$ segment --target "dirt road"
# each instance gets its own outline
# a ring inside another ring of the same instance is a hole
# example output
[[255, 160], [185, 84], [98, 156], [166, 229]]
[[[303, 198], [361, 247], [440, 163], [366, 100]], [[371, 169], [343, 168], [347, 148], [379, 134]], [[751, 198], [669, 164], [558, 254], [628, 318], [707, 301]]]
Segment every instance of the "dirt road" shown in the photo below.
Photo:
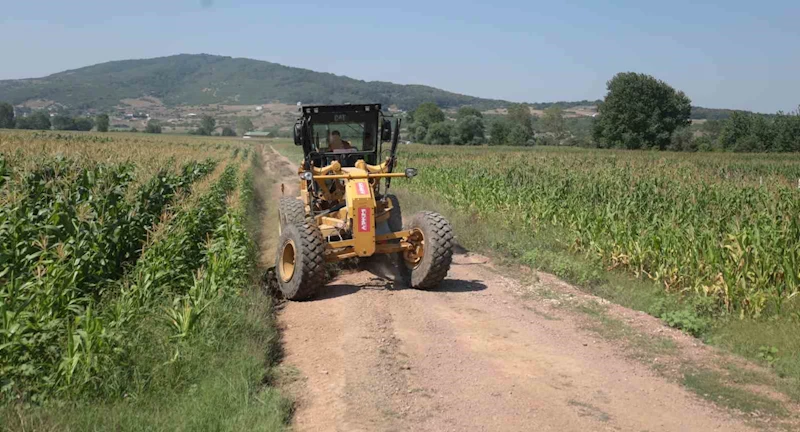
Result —
[[[278, 315], [285, 350], [284, 367], [297, 370], [297, 378], [289, 389], [298, 399], [293, 428], [302, 431], [576, 431], [733, 431], [750, 430], [746, 425], [623, 354], [615, 344], [607, 342], [557, 310], [545, 313], [547, 299], [519, 299], [530, 288], [493, 270], [487, 258], [467, 253], [458, 254], [446, 281], [439, 290], [428, 292], [393, 286], [391, 281], [362, 270], [339, 276], [325, 287], [314, 301], [284, 303]], [[271, 153], [270, 170], [282, 172], [294, 185], [295, 177], [285, 160]], [[544, 276], [538, 284], [560, 284], [555, 278]]]

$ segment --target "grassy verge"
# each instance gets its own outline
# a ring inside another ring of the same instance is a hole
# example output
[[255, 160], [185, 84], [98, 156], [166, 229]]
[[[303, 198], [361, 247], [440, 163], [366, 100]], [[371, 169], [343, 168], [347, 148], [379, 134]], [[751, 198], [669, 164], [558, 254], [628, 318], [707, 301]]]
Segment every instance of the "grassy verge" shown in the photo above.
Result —
[[[108, 370], [120, 372], [122, 376], [98, 377], [117, 384], [106, 386], [103, 396], [84, 393], [64, 395], [34, 406], [12, 401], [0, 408], [1, 429], [82, 431], [87, 430], [149, 431], [242, 430], [284, 430], [292, 406], [272, 386], [273, 366], [279, 355], [278, 337], [273, 319], [271, 299], [263, 294], [258, 281], [257, 248], [266, 191], [259, 190], [253, 171], [262, 164], [256, 151], [253, 159], [235, 163], [246, 170], [240, 181], [230, 185], [231, 175], [224, 176], [225, 192], [215, 201], [200, 201], [193, 217], [176, 215], [169, 228], [157, 233], [132, 274], [128, 291], [137, 292], [136, 298], [126, 298], [125, 290], [110, 306], [141, 302], [144, 315], [135, 317], [137, 331], [125, 346], [135, 348], [114, 358], [119, 360]], [[169, 280], [147, 285], [148, 281], [157, 280], [164, 275], [148, 271], [160, 267], [174, 273]], [[212, 229], [197, 239], [197, 227], [207, 225]], [[81, 363], [93, 361], [76, 355]], [[223, 207], [219, 214], [215, 206], [220, 201]]]

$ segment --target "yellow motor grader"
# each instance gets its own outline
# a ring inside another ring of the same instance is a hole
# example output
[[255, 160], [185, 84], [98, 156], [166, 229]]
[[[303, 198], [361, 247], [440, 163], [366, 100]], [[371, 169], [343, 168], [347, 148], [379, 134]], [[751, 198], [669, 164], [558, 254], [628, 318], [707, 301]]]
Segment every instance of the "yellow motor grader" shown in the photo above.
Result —
[[[416, 169], [408, 168], [401, 172], [394, 172], [400, 127], [399, 118], [393, 124], [378, 104], [357, 105], [324, 105], [300, 106], [301, 114], [294, 127], [294, 143], [303, 148], [304, 160], [299, 169], [299, 197], [281, 197], [279, 208], [280, 231], [275, 270], [280, 291], [289, 300], [310, 299], [326, 282], [325, 263], [359, 257], [364, 258], [379, 254], [390, 254], [401, 283], [414, 288], [427, 289], [436, 287], [446, 276], [451, 263], [453, 247], [453, 234], [449, 222], [439, 214], [425, 211], [415, 214], [404, 227], [400, 204], [395, 196], [387, 193], [393, 178], [416, 176]], [[385, 159], [379, 162], [384, 142], [392, 142]]]

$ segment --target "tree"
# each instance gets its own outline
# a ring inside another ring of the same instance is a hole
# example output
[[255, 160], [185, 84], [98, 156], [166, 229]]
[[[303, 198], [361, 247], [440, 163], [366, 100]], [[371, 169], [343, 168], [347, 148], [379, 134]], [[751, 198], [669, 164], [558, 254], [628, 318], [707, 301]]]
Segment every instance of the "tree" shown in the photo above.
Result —
[[513, 104], [508, 107], [509, 132], [507, 136], [507, 144], [512, 145], [533, 145], [534, 132], [531, 113], [527, 104]]
[[33, 129], [32, 125], [30, 123], [30, 118], [26, 117], [20, 117], [15, 119], [15, 127], [16, 129], [25, 130], [29, 130]]
[[724, 122], [720, 120], [708, 120], [700, 125], [700, 131], [705, 135], [710, 136], [713, 140], [717, 139], [721, 132]]
[[212, 116], [208, 115], [204, 115], [201, 120], [200, 126], [198, 129], [198, 134], [200, 135], [209, 136], [213, 133], [216, 128], [216, 120]]
[[39, 130], [50, 130], [51, 124], [49, 114], [44, 111], [40, 110], [32, 113], [26, 117], [21, 117], [16, 119], [16, 126], [18, 129]]
[[430, 102], [426, 102], [419, 105], [416, 110], [412, 113], [414, 121], [414, 125], [418, 127], [421, 126], [427, 129], [433, 124], [445, 121], [445, 113], [434, 103]]
[[773, 126], [775, 130], [775, 140], [773, 150], [783, 152], [793, 152], [800, 151], [800, 107], [793, 113], [786, 114], [779, 111], [773, 121]]
[[252, 131], [255, 129], [253, 124], [250, 118], [246, 117], [240, 117], [237, 121], [236, 127], [236, 131], [242, 134]]
[[533, 136], [529, 129], [519, 123], [515, 122], [510, 125], [507, 136], [506, 141], [506, 145], [523, 146], [530, 146], [534, 144]]
[[610, 148], [614, 147], [632, 149], [653, 148], [664, 149], [670, 144], [672, 135], [676, 129], [690, 125], [691, 101], [683, 92], [677, 91], [666, 83], [646, 74], [629, 72], [616, 74], [607, 84], [608, 93], [598, 108], [598, 116], [593, 127], [593, 137], [599, 147]]
[[479, 145], [484, 143], [485, 139], [485, 127], [482, 118], [472, 115], [468, 115], [457, 120], [453, 129], [452, 136], [452, 141], [454, 144], [467, 145]]
[[57, 115], [52, 118], [52, 125], [53, 129], [58, 130], [76, 130], [75, 125], [74, 119], [71, 117], [63, 115]]
[[489, 145], [506, 145], [510, 127], [508, 120], [503, 118], [495, 120], [491, 125], [490, 132]]
[[96, 117], [96, 121], [97, 131], [100, 132], [108, 132], [109, 128], [109, 122], [110, 124], [109, 116], [106, 114], [101, 114]]
[[94, 123], [91, 118], [85, 117], [78, 117], [74, 119], [74, 124], [75, 130], [80, 131], [90, 131], [94, 127]]
[[0, 129], [13, 129], [15, 126], [15, 115], [14, 108], [11, 104], [7, 103], [0, 103]]
[[222, 130], [221, 135], [223, 136], [230, 137], [237, 136], [236, 132], [230, 127], [229, 126], [225, 126]]
[[162, 126], [161, 124], [158, 120], [152, 119], [147, 122], [145, 130], [145, 133], [157, 134], [161, 134], [162, 132]]
[[452, 123], [444, 122], [439, 122], [431, 125], [428, 130], [425, 143], [439, 145], [451, 144]]
[[750, 113], [738, 112], [734, 112], [728, 119], [723, 121], [723, 126], [718, 138], [719, 146], [727, 150], [731, 150], [737, 152], [757, 152], [770, 151], [774, 150], [775, 136], [774, 123], [770, 122], [763, 116]]
[[425, 143], [426, 141], [427, 134], [427, 130], [424, 126], [420, 126], [412, 125], [413, 135], [413, 139], [416, 141], [421, 143]]
[[568, 133], [566, 122], [563, 115], [563, 111], [559, 106], [555, 105], [544, 110], [544, 112], [539, 122], [542, 131], [551, 133], [557, 144], [567, 137]]
[[470, 116], [474, 116], [479, 118], [483, 118], [481, 111], [473, 107], [467, 106], [459, 108], [456, 116], [457, 120]]
[[694, 135], [690, 127], [684, 127], [676, 130], [672, 135], [670, 144], [667, 149], [671, 151], [691, 151], [693, 152], [698, 150], [698, 141], [695, 140]]

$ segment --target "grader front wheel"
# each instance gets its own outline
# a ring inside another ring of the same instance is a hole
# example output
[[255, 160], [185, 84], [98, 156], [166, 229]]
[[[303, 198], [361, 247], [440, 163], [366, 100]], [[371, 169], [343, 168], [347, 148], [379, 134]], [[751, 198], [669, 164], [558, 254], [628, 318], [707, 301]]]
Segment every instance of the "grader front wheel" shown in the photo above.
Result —
[[279, 242], [275, 269], [280, 290], [285, 298], [291, 300], [303, 300], [311, 298], [319, 287], [325, 283], [324, 250], [324, 241], [319, 229], [315, 224], [307, 222], [292, 224], [287, 224], [283, 226]]
[[432, 289], [438, 286], [448, 273], [452, 261], [453, 245], [453, 233], [449, 222], [440, 214], [433, 212], [422, 212], [415, 214], [407, 228], [413, 232], [408, 240], [412, 245], [412, 249], [405, 251], [402, 256], [401, 269], [404, 273], [404, 277], [412, 288], [425, 289]]

